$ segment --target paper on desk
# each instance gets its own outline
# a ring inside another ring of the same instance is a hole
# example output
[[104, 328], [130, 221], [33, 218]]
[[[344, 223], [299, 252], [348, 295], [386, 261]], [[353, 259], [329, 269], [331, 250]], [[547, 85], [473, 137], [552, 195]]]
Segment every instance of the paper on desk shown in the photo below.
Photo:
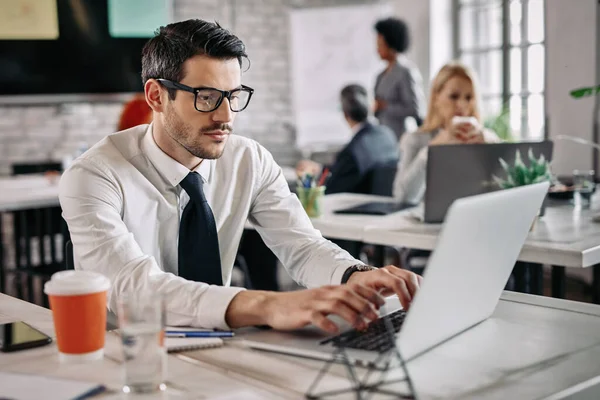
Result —
[[191, 327], [171, 326], [166, 326], [165, 329], [165, 331], [193, 331], [193, 332], [197, 331], [201, 331], [210, 332], [215, 330], [209, 329], [195, 328]]
[[39, 400], [42, 392], [45, 400], [79, 399], [104, 390], [102, 385], [95, 383], [83, 382], [36, 375], [32, 375], [0, 372], [0, 398], [5, 398], [19, 400]]
[[249, 400], [255, 400], [264, 399], [264, 397], [259, 393], [249, 390], [242, 390], [239, 391], [214, 397], [209, 397], [209, 399], [214, 400], [236, 400], [240, 399]]

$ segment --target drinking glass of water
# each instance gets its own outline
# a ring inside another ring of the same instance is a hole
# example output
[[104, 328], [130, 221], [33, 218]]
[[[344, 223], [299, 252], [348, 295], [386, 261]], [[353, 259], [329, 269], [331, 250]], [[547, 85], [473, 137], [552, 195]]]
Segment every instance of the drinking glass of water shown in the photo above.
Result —
[[124, 359], [125, 380], [123, 388], [124, 393], [151, 393], [165, 390], [166, 368], [167, 357], [164, 342], [165, 311], [163, 297], [155, 293], [131, 293], [120, 298], [118, 306], [118, 316]]
[[591, 201], [591, 197], [595, 189], [595, 170], [574, 170], [573, 173], [574, 199], [574, 203], [576, 207], [589, 208]]

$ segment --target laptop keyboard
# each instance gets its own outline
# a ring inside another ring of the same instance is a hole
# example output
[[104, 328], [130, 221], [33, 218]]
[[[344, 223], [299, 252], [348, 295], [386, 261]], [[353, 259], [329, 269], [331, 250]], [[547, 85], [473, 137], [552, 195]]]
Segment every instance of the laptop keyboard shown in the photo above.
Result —
[[407, 312], [403, 310], [398, 310], [370, 323], [366, 330], [360, 331], [355, 329], [344, 332], [336, 336], [327, 339], [319, 343], [322, 345], [331, 343], [336, 347], [343, 347], [363, 350], [374, 351], [382, 353], [392, 348], [394, 344], [394, 339], [390, 338], [385, 320], [387, 318], [393, 327], [395, 334], [399, 331], [404, 321]]

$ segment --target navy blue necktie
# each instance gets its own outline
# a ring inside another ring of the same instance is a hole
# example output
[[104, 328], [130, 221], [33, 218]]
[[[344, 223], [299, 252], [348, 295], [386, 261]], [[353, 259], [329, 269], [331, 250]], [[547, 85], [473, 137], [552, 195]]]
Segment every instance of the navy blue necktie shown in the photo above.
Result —
[[190, 172], [179, 185], [189, 194], [190, 200], [183, 211], [179, 231], [178, 258], [179, 276], [189, 280], [197, 281], [215, 285], [223, 285], [220, 256], [216, 225], [213, 213], [206, 199], [203, 189], [203, 182], [201, 176], [195, 172]]

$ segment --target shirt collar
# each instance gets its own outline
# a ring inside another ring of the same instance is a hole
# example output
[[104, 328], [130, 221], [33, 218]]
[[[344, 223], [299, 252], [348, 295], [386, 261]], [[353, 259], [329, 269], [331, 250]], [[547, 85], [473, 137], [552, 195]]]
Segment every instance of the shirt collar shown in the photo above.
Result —
[[[153, 124], [149, 124], [143, 139], [142, 147], [144, 152], [150, 161], [164, 179], [172, 186], [177, 186], [190, 172], [190, 170], [172, 158], [161, 150], [156, 143], [153, 137]], [[204, 160], [192, 171], [199, 173], [205, 183], [209, 182], [211, 170], [211, 162], [214, 160]]]
[[352, 127], [351, 132], [353, 136], [357, 134], [366, 124], [367, 123], [363, 122], [357, 124]]

